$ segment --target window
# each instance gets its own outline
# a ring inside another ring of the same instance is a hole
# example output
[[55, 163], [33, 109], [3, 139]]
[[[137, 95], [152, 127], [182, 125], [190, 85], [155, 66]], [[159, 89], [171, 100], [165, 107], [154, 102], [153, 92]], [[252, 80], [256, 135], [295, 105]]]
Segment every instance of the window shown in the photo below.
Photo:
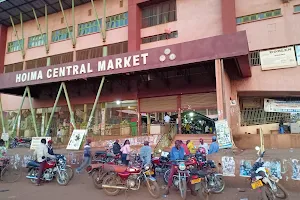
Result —
[[113, 55], [120, 54], [128, 52], [128, 42], [126, 41], [124, 42], [123, 42], [107, 45], [107, 53], [108, 57], [109, 55]]
[[80, 24], [78, 26], [78, 35], [80, 36], [87, 35], [93, 33], [100, 32], [100, 28], [101, 28], [102, 24], [102, 20], [100, 19], [99, 18], [100, 27], [99, 29], [98, 23], [97, 20], [91, 21], [86, 23]]
[[66, 63], [73, 62], [73, 52], [68, 52], [70, 53], [67, 53], [56, 55], [50, 57], [50, 65], [56, 65]]
[[166, 33], [152, 36], [148, 37], [142, 38], [142, 44], [154, 42], [162, 40], [165, 40], [173, 38], [177, 38], [178, 36], [178, 31], [174, 31], [174, 32], [169, 33], [171, 34]]
[[249, 58], [250, 66], [259, 66], [261, 65], [260, 60], [260, 55], [259, 51], [252, 51], [254, 52], [249, 52]]
[[176, 0], [170, 0], [168, 1], [153, 5], [142, 8], [142, 28], [150, 27], [153, 26], [170, 22], [175, 21], [177, 20], [176, 5]]
[[116, 15], [107, 17], [106, 20], [106, 28], [107, 30], [120, 27], [125, 26], [129, 25], [128, 24], [128, 13], [126, 12], [127, 13], [123, 13]]
[[294, 13], [296, 13], [300, 12], [300, 5], [295, 5], [294, 8]]
[[245, 23], [250, 22], [261, 20], [275, 17], [283, 15], [281, 13], [281, 9], [276, 9], [278, 10], [274, 10], [261, 13], [254, 14], [252, 15], [244, 16], [236, 18], [236, 22], [237, 24], [241, 24]]
[[100, 57], [104, 56], [103, 55], [103, 48], [101, 45], [100, 47], [96, 47], [88, 49], [80, 50], [81, 51], [76, 51], [76, 59], [77, 61], [90, 59]]
[[46, 34], [41, 34], [43, 35], [40, 35], [29, 37], [28, 44], [28, 48], [36, 47], [44, 45], [46, 41]]
[[47, 57], [33, 60], [26, 61], [26, 69], [32, 69], [42, 67], [47, 66], [47, 58], [45, 58]]
[[8, 43], [7, 52], [9, 53], [19, 51], [23, 49], [24, 47], [24, 41], [22, 38], [21, 40], [13, 41]]
[[4, 68], [4, 73], [15, 72], [24, 70], [23, 69], [23, 62], [19, 62], [21, 63], [16, 63], [8, 65], [7, 64]]
[[56, 42], [66, 40], [72, 38], [72, 36], [71, 36], [73, 33], [73, 27], [69, 27], [70, 33], [70, 35], [67, 28], [62, 29], [58, 30], [52, 32], [52, 42]]

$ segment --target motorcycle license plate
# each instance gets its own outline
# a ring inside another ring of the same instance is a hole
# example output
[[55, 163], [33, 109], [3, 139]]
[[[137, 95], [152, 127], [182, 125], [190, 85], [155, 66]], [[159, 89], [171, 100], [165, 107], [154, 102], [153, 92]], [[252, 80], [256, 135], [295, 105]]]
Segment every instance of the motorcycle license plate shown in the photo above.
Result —
[[154, 171], [150, 170], [152, 171], [148, 171], [144, 174], [149, 175], [153, 175], [154, 173]]
[[258, 180], [256, 181], [252, 183], [251, 182], [252, 189], [256, 189], [262, 187], [263, 185], [262, 181], [260, 180]]
[[198, 179], [191, 180], [191, 184], [195, 184], [201, 182], [201, 178], [196, 178]]

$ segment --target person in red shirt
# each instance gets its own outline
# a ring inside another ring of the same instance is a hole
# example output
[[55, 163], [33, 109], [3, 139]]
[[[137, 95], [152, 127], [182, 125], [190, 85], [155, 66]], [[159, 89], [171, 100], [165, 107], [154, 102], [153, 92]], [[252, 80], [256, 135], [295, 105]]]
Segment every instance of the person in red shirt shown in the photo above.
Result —
[[182, 142], [184, 141], [180, 140], [181, 147], [184, 149], [185, 155], [190, 155], [190, 152], [186, 144]]

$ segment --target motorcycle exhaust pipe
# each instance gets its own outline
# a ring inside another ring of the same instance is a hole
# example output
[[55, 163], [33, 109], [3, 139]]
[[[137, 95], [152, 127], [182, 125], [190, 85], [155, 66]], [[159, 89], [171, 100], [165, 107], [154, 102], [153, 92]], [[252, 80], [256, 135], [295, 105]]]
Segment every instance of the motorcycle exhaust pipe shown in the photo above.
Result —
[[129, 188], [122, 186], [116, 186], [106, 185], [102, 185], [102, 188], [106, 188], [117, 189], [126, 190]]
[[37, 177], [33, 176], [26, 176], [26, 178], [31, 179], [37, 179]]

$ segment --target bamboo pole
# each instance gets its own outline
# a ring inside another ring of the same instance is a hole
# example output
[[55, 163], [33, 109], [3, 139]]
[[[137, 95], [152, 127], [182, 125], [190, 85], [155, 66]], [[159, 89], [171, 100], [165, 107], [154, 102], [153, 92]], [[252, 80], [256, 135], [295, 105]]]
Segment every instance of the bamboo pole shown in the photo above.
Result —
[[[17, 32], [15, 26], [14, 22], [11, 16], [10, 15], [10, 19], [12, 24], [13, 30], [17, 38], [18, 42], [19, 45], [21, 49], [22, 57], [25, 58], [25, 56], [24, 45], [22, 45], [21, 45], [19, 37]], [[23, 24], [21, 20], [21, 27], [23, 27]], [[22, 16], [21, 12], [20, 14], [20, 18]], [[24, 40], [23, 39], [23, 44], [24, 44]]]
[[102, 90], [105, 79], [105, 76], [103, 76], [99, 87], [98, 90], [93, 106], [91, 113], [89, 117], [88, 123], [87, 124], [86, 128], [87, 132], [90, 127], [92, 122], [92, 119], [94, 115], [95, 110], [97, 106], [97, 104], [99, 100], [100, 95]]
[[37, 138], [39, 135], [37, 129], [37, 125], [36, 121], [35, 112], [33, 107], [31, 94], [30, 89], [28, 86], [26, 88], [28, 95], [30, 107], [31, 112], [32, 116], [33, 124], [34, 124], [34, 128], [36, 136]]
[[63, 87], [63, 84], [61, 83], [60, 87], [57, 94], [55, 102], [50, 115], [47, 125], [46, 130], [44, 134], [47, 134], [50, 127], [53, 116], [59, 100]]
[[74, 113], [72, 109], [69, 97], [65, 83], [63, 82], [62, 84], [65, 95], [65, 96], [67, 103], [70, 114], [70, 116], [71, 124], [72, 124], [74, 129], [76, 129], [76, 126], [74, 117]]

